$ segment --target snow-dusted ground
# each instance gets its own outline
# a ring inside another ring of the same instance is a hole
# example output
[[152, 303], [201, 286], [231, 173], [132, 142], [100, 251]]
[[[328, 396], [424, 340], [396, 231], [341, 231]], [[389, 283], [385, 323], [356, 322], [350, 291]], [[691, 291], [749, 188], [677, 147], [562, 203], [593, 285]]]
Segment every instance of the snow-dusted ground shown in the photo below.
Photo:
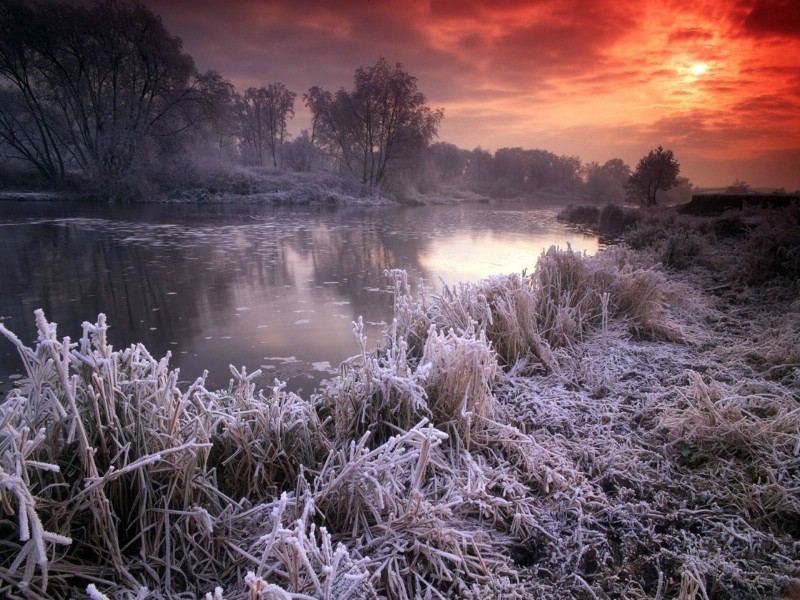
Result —
[[6, 191], [0, 190], [0, 200], [39, 201], [48, 200], [63, 200], [67, 198], [67, 195], [59, 192], [44, 192], [22, 191]]
[[92, 597], [355, 598], [777, 598], [790, 593], [800, 569], [800, 307], [796, 244], [769, 263], [770, 240], [799, 240], [795, 213], [768, 221], [742, 241], [703, 221], [644, 223], [634, 237], [638, 251], [616, 246], [590, 258], [568, 251], [549, 250], [530, 275], [497, 277], [448, 289], [434, 298], [417, 296], [401, 271], [388, 274], [395, 283], [395, 316], [382, 350], [368, 353], [360, 323], [354, 329], [363, 349], [321, 393], [305, 400], [276, 386], [262, 393], [253, 389], [253, 374], [234, 370], [230, 390], [206, 391], [203, 379], [182, 388], [165, 360], [155, 361], [141, 345], [112, 354], [106, 344], [104, 319], [87, 326], [77, 346], [58, 340], [54, 326], [39, 316], [40, 343], [28, 350], [0, 326], [20, 350], [29, 377], [0, 407], [0, 493], [7, 541], [0, 549], [0, 591], [12, 597], [60, 596], [85, 589]]

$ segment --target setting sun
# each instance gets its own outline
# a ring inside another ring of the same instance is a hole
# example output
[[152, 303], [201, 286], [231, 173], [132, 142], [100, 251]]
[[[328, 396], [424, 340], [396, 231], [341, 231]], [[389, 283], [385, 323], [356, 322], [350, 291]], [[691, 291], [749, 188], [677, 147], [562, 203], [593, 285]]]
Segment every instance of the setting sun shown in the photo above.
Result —
[[691, 69], [691, 71], [694, 75], [698, 76], [703, 74], [707, 71], [708, 67], [705, 63], [699, 63], [694, 65]]

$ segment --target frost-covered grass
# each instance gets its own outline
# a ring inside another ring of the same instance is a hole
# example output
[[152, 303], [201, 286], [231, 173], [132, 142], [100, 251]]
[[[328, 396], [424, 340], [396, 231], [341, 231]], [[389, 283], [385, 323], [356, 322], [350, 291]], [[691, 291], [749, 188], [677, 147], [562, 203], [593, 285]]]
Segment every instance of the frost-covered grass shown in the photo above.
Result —
[[[93, 598], [461, 598], [778, 598], [796, 584], [800, 557], [800, 306], [797, 283], [780, 267], [765, 287], [748, 287], [741, 260], [767, 245], [767, 229], [745, 239], [717, 235], [715, 225], [662, 219], [663, 236], [634, 250], [619, 245], [590, 258], [568, 250], [549, 249], [531, 272], [447, 288], [437, 295], [413, 292], [404, 272], [387, 273], [395, 285], [395, 318], [379, 351], [370, 351], [360, 323], [353, 324], [358, 352], [326, 387], [305, 400], [276, 384], [269, 390], [254, 389], [255, 373], [233, 368], [228, 390], [208, 391], [203, 378], [188, 384], [140, 345], [116, 351], [107, 344], [105, 318], [86, 325], [78, 343], [58, 338], [56, 327], [37, 311], [38, 340], [31, 349], [0, 325], [0, 330], [18, 350], [28, 378], [0, 404], [0, 595], [29, 598], [86, 595]], [[698, 252], [669, 252], [665, 241], [691, 235]], [[777, 219], [762, 226], [791, 229], [791, 221]]]
[[169, 188], [165, 193], [170, 200], [208, 203], [225, 202], [259, 202], [280, 205], [338, 206], [364, 204], [390, 204], [394, 202], [376, 190], [353, 179], [322, 172], [300, 173], [252, 167], [233, 167], [226, 169], [218, 169], [195, 175], [189, 182], [181, 181], [172, 189], [165, 183], [161, 186]]

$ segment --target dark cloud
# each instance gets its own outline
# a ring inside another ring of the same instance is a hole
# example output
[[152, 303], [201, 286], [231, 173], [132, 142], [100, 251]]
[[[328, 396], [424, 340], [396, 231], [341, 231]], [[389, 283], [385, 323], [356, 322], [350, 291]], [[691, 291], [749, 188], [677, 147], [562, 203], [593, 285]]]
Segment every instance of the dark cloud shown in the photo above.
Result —
[[783, 36], [800, 37], [800, 6], [796, 0], [757, 0], [753, 2], [741, 3], [746, 15], [743, 22], [743, 28], [746, 33], [757, 37], [778, 35]]
[[777, 117], [782, 118], [788, 114], [800, 114], [800, 103], [798, 100], [772, 94], [765, 94], [742, 100], [733, 105], [733, 109], [738, 113], [746, 113], [750, 116], [755, 115], [761, 118], [770, 117]]

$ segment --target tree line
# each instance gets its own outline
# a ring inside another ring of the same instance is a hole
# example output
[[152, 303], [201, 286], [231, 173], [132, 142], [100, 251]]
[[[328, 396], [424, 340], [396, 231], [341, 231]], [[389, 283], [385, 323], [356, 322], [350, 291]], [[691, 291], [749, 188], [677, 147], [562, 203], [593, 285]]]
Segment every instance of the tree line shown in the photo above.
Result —
[[542, 149], [500, 148], [493, 154], [479, 147], [470, 151], [445, 142], [435, 142], [427, 148], [427, 169], [433, 173], [429, 177], [431, 181], [466, 186], [495, 197], [512, 197], [547, 188], [564, 188], [581, 193], [597, 203], [621, 202], [626, 201], [646, 205], [657, 205], [658, 192], [666, 192], [675, 188], [684, 196], [692, 189], [688, 179], [679, 177], [680, 167], [671, 150], [665, 150], [660, 146], [641, 159], [634, 170], [620, 158], [613, 158], [602, 164], [595, 162], [583, 163], [577, 156], [559, 155]]
[[[89, 182], [111, 181], [182, 156], [203, 145], [246, 164], [281, 166], [288, 121], [294, 116], [296, 94], [281, 83], [249, 88], [241, 95], [218, 72], [200, 72], [178, 38], [166, 31], [160, 19], [137, 0], [103, 0], [87, 5], [17, 0], [0, 0], [0, 139], [4, 158], [25, 162], [50, 182], [60, 182], [76, 171]], [[423, 150], [436, 134], [443, 111], [430, 109], [413, 76], [381, 59], [375, 66], [356, 70], [354, 90], [332, 93], [315, 86], [303, 97], [315, 121], [311, 133], [304, 133], [289, 153], [293, 168], [312, 168], [311, 145], [317, 148], [369, 185], [380, 185], [397, 165]]]
[[420, 187], [445, 184], [460, 185], [503, 198], [549, 187], [580, 188], [599, 201], [616, 201], [626, 196], [650, 205], [656, 202], [656, 192], [676, 185], [679, 168], [671, 152], [658, 147], [632, 171], [621, 159], [584, 164], [575, 156], [557, 155], [542, 149], [502, 148], [493, 153], [479, 148], [469, 151], [435, 140], [445, 111], [430, 107], [414, 76], [381, 58], [375, 65], [356, 69], [352, 88], [329, 91], [314, 85], [301, 97], [312, 118], [311, 128], [290, 139], [287, 126], [295, 114], [296, 93], [277, 82], [239, 92], [219, 72], [200, 72], [177, 36], [170, 35], [159, 18], [137, 0], [98, 0], [90, 4], [19, 0], [0, 0], [0, 154], [6, 163], [25, 164], [45, 180], [57, 185], [78, 178], [81, 184], [103, 190], [155, 173], [184, 172], [210, 162], [262, 166], [300, 171], [327, 170], [347, 174], [372, 187], [409, 182]]

